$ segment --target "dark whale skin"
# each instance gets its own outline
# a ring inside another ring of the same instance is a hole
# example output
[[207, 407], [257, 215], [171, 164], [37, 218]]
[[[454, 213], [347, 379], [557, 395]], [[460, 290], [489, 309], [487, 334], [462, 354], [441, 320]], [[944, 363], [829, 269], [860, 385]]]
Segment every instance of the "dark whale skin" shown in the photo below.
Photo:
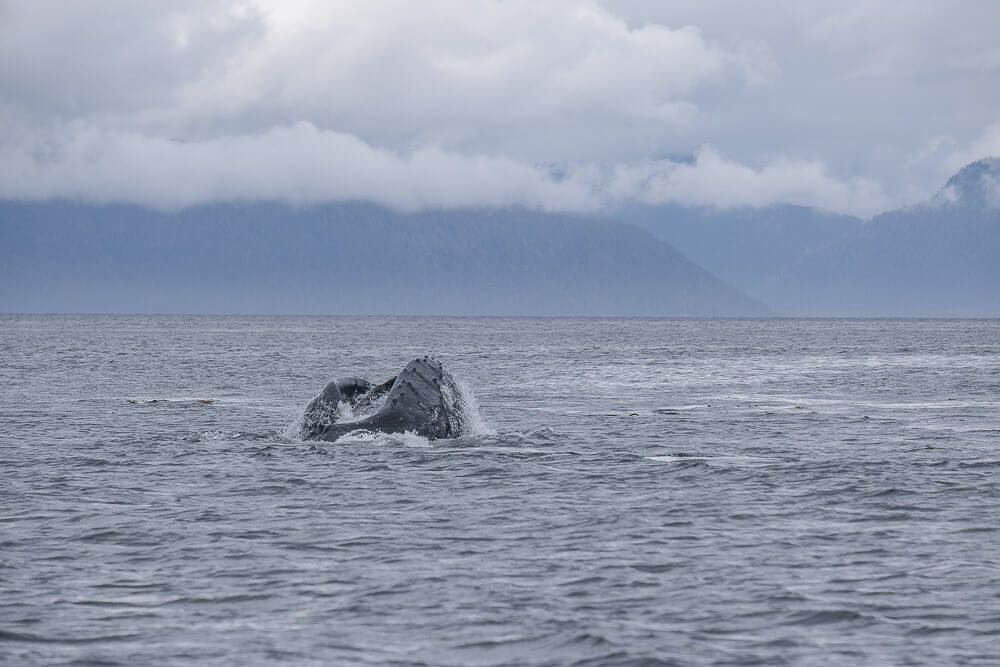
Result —
[[[340, 387], [341, 380], [332, 381], [308, 406], [304, 420], [304, 438], [332, 442], [353, 431], [392, 433], [412, 432], [430, 440], [457, 437], [461, 428], [461, 411], [457, 405], [459, 393], [453, 379], [438, 361], [428, 357], [411, 360], [393, 380], [374, 386], [359, 378], [350, 378], [349, 387], [356, 388], [352, 394]], [[353, 406], [371, 404], [388, 389], [384, 404], [371, 416], [355, 421], [340, 422], [336, 420], [336, 405], [343, 399]]]

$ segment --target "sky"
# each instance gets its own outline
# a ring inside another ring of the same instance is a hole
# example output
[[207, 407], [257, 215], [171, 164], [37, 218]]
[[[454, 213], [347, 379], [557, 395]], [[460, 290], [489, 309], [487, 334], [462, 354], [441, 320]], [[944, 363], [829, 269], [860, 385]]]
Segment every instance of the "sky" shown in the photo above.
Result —
[[966, 162], [1000, 154], [1000, 5], [992, 0], [761, 0], [754, 2], [699, 0], [194, 0], [108, 1], [0, 0], [0, 199], [126, 201], [170, 210], [212, 201], [271, 199], [303, 204], [350, 199], [370, 200], [402, 210], [444, 207], [517, 205], [552, 211], [598, 211], [632, 203], [736, 207], [791, 203], [864, 216], [928, 199]]

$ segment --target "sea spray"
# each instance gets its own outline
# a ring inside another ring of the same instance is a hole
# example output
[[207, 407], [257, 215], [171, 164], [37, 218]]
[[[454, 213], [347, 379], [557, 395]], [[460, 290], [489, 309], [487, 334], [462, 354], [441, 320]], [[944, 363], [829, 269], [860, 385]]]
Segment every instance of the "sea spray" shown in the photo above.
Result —
[[458, 436], [491, 436], [496, 435], [496, 431], [482, 417], [479, 404], [471, 387], [463, 380], [455, 380], [455, 386], [457, 390], [456, 405], [461, 413], [461, 419], [462, 429]]

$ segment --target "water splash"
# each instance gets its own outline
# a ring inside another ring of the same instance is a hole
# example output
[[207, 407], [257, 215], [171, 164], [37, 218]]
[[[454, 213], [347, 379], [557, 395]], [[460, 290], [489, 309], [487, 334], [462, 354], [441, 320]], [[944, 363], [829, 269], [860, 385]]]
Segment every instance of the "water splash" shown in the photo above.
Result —
[[457, 391], [453, 401], [461, 414], [460, 420], [461, 426], [459, 437], [466, 436], [494, 436], [498, 434], [482, 417], [479, 404], [472, 389], [465, 381], [455, 379], [454, 384]]
[[303, 437], [304, 421], [304, 411], [296, 414], [285, 426], [280, 433], [282, 437], [290, 441], [302, 441]]

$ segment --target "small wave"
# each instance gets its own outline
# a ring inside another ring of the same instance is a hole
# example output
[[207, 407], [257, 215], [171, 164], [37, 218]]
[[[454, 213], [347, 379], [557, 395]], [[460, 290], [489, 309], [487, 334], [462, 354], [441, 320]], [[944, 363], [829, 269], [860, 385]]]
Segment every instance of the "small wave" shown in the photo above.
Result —
[[790, 624], [807, 626], [862, 622], [871, 622], [873, 618], [865, 614], [851, 610], [837, 609], [822, 609], [818, 610], [805, 610], [794, 613], [790, 619]]
[[[507, 438], [512, 438], [516, 440], [541, 441], [545, 441], [558, 440], [564, 438], [565, 434], [549, 426], [544, 426], [524, 432], [516, 431], [512, 432], [508, 432], [503, 435]], [[491, 435], [499, 435], [495, 433]]]
[[695, 411], [704, 409], [711, 406], [704, 404], [686, 404], [688, 405], [667, 406], [659, 408], [653, 408], [652, 413], [668, 415]]
[[436, 449], [436, 453], [445, 455], [456, 454], [468, 455], [497, 454], [530, 455], [548, 455], [552, 453], [550, 450], [544, 449], [526, 447], [506, 446], [478, 446], [474, 447], [462, 447], [440, 448]]
[[84, 637], [66, 637], [44, 636], [31, 633], [0, 630], [0, 641], [61, 644], [86, 644], [135, 640], [142, 637], [138, 634], [129, 634], [107, 635]]

